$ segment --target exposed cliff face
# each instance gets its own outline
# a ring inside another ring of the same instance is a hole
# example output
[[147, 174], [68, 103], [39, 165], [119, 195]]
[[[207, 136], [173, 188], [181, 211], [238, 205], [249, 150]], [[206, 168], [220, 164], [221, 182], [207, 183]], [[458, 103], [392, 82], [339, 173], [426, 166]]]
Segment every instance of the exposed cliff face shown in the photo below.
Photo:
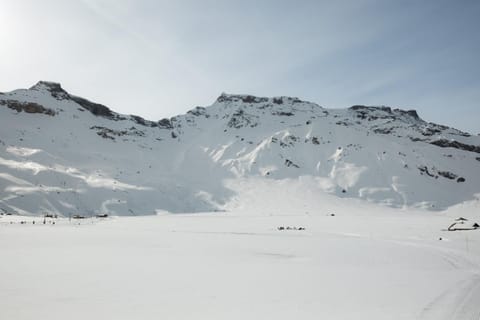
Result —
[[39, 214], [45, 211], [54, 211], [64, 215], [77, 212], [107, 212], [115, 214], [150, 214], [158, 210], [181, 212], [222, 210], [245, 205], [244, 197], [266, 197], [256, 186], [265, 186], [265, 190], [295, 189], [297, 202], [299, 195], [329, 194], [339, 198], [357, 198], [396, 207], [411, 206], [437, 210], [474, 198], [480, 191], [480, 174], [478, 156], [480, 137], [444, 126], [426, 122], [413, 110], [404, 110], [382, 106], [353, 106], [347, 109], [329, 109], [292, 97], [262, 97], [222, 94], [211, 106], [194, 108], [185, 114], [158, 121], [149, 121], [138, 116], [117, 114], [107, 107], [70, 94], [57, 83], [40, 82], [28, 90], [18, 90], [0, 95], [0, 188], [2, 192], [0, 210]]
[[0, 105], [3, 105], [9, 108], [18, 112], [35, 113], [39, 113], [48, 115], [53, 116], [57, 113], [56, 112], [37, 103], [33, 102], [26, 102], [14, 100], [0, 100]]

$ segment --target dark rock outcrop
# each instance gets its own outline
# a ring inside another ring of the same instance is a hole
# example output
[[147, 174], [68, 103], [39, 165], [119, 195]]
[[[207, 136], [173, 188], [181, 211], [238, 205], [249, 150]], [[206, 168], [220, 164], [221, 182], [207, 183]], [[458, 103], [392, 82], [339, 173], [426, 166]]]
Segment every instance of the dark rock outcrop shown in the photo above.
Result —
[[277, 112], [272, 112], [272, 115], [281, 116], [292, 116], [295, 114], [291, 112], [279, 111]]
[[39, 81], [38, 83], [30, 88], [30, 90], [39, 91], [48, 91], [51, 95], [53, 97], [58, 100], [70, 100], [75, 102], [85, 109], [91, 112], [92, 114], [114, 120], [125, 120], [125, 118], [121, 117], [113, 112], [107, 107], [101, 104], [95, 103], [83, 98], [75, 96], [70, 94], [61, 87], [61, 84], [53, 82], [45, 81]]
[[377, 128], [373, 130], [375, 132], [373, 133], [380, 134], [390, 134], [393, 130], [393, 128]]
[[248, 114], [242, 109], [239, 109], [233, 113], [228, 123], [227, 124], [228, 127], [232, 128], [239, 129], [243, 127], [254, 127], [258, 125], [259, 124], [255, 121], [259, 117]]
[[134, 115], [130, 115], [131, 119], [136, 123], [143, 126], [150, 127], [157, 127], [158, 125], [158, 123], [152, 121], [146, 120], [143, 118], [139, 116]]
[[187, 114], [190, 114], [196, 116], [200, 116], [205, 115], [206, 117], [206, 108], [204, 107], [198, 106], [193, 109], [188, 111]]
[[15, 100], [0, 100], [0, 105], [4, 105], [9, 108], [18, 111], [16, 112], [36, 113], [45, 114], [51, 116], [57, 115], [55, 114], [57, 113], [53, 110], [45, 107], [39, 104], [31, 102], [22, 102]]
[[283, 104], [283, 99], [280, 97], [275, 97], [274, 99], [273, 97], [273, 103], [275, 104], [279, 104], [277, 105]]
[[410, 118], [414, 120], [421, 120], [416, 110], [412, 110], [392, 109], [391, 107], [383, 106], [373, 106], [357, 105], [352, 106], [348, 109], [356, 113], [356, 117], [365, 120], [372, 121], [380, 119], [396, 119], [400, 117], [405, 117]]
[[439, 175], [445, 178], [452, 180], [456, 179], [458, 176], [455, 174], [451, 172], [447, 171], [438, 171], [438, 175]]
[[419, 118], [417, 111], [412, 109], [413, 110], [406, 110], [398, 109], [394, 109], [393, 111], [402, 115], [405, 115], [411, 117], [416, 120], [420, 120], [420, 116]]
[[173, 125], [171, 121], [169, 119], [165, 118], [158, 121], [158, 127], [162, 129], [173, 129]]
[[39, 81], [38, 83], [30, 88], [30, 90], [40, 91], [44, 90], [50, 92], [51, 95], [58, 100], [70, 99], [70, 95], [62, 88], [60, 83], [51, 82], [45, 81]]
[[437, 128], [427, 127], [426, 128], [425, 127], [421, 133], [423, 136], [432, 136], [441, 133], [441, 130]]
[[470, 145], [466, 144], [453, 140], [440, 139], [435, 141], [430, 142], [430, 144], [444, 148], [448, 148], [449, 147], [471, 152], [480, 153], [480, 146]]
[[362, 110], [371, 111], [376, 111], [378, 110], [383, 111], [388, 113], [392, 113], [392, 109], [390, 107], [382, 106], [371, 106], [359, 105], [355, 105], [351, 107], [348, 109], [356, 111]]
[[435, 174], [429, 171], [428, 167], [426, 166], [419, 166], [418, 168], [420, 172], [422, 175], [425, 174], [431, 177], [435, 177]]
[[115, 135], [116, 137], [127, 136], [133, 136], [144, 137], [145, 133], [142, 131], [134, 127], [124, 130], [116, 130], [101, 126], [93, 126], [89, 128], [97, 131], [97, 135], [101, 136], [101, 137], [106, 139], [115, 140]]
[[222, 94], [218, 99], [217, 97], [217, 102], [236, 102], [240, 101], [244, 103], [248, 103], [252, 104], [253, 103], [257, 103], [268, 102], [268, 98], [264, 97], [257, 97], [250, 95], [232, 95]]
[[92, 102], [86, 99], [79, 97], [70, 95], [70, 99], [72, 100], [81, 106], [85, 109], [89, 111], [93, 114], [97, 116], [100, 116], [111, 119], [115, 119], [116, 118], [114, 113], [107, 107], [101, 104], [95, 103]]

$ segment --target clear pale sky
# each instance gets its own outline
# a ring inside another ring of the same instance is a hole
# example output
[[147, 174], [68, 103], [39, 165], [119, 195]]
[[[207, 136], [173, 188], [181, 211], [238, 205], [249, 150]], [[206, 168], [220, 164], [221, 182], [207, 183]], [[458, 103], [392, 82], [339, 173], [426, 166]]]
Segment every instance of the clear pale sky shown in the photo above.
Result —
[[0, 0], [0, 92], [29, 87], [39, 80], [59, 81], [67, 91], [106, 105], [120, 113], [137, 114], [153, 121], [183, 113], [197, 105], [210, 105], [221, 92], [245, 93], [263, 96], [291, 95], [315, 102], [325, 107], [342, 108], [355, 104], [382, 105], [417, 110], [425, 120], [453, 126], [473, 133], [480, 133], [480, 1], [454, 0], [414, 0], [286, 1], [172, 0], [166, 1], [138, 0]]

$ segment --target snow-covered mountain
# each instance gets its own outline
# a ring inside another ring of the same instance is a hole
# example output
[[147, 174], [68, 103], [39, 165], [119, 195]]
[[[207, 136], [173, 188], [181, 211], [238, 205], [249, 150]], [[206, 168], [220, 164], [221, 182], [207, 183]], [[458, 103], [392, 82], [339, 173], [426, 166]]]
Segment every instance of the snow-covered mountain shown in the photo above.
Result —
[[[260, 209], [262, 203], [275, 203], [278, 197], [287, 198], [292, 206], [303, 206], [307, 210], [322, 208], [325, 199], [357, 198], [396, 207], [418, 207], [437, 210], [478, 198], [480, 193], [480, 137], [422, 120], [414, 110], [407, 111], [388, 107], [353, 106], [347, 109], [326, 109], [316, 104], [289, 97], [270, 98], [223, 94], [209, 107], [197, 107], [182, 115], [158, 121], [149, 121], [137, 116], [117, 114], [107, 107], [67, 93], [58, 83], [40, 82], [33, 87], [0, 94], [0, 211], [30, 214], [56, 213], [60, 215], [106, 213], [123, 215], [152, 214], [159, 211], [188, 212], [223, 210], [253, 206]], [[288, 206], [278, 209], [288, 211]]]

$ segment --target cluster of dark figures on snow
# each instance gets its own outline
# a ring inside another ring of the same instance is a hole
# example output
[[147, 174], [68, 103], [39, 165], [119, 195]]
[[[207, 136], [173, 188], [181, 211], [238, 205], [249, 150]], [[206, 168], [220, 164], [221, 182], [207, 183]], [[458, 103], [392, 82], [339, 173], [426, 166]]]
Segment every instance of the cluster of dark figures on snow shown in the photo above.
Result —
[[[50, 224], [55, 225], [55, 221], [51, 220], [48, 220], [44, 219], [41, 224]], [[19, 222], [21, 223], [19, 224], [27, 224], [29, 223], [25, 220], [23, 220]], [[35, 226], [36, 222], [34, 219], [32, 222], [33, 226], [34, 224]], [[12, 222], [11, 220], [10, 224], [14, 224], [13, 220]]]
[[294, 227], [286, 226], [288, 227], [280, 226], [276, 229], [280, 231], [287, 230], [297, 230], [304, 231], [305, 229], [305, 227]]

